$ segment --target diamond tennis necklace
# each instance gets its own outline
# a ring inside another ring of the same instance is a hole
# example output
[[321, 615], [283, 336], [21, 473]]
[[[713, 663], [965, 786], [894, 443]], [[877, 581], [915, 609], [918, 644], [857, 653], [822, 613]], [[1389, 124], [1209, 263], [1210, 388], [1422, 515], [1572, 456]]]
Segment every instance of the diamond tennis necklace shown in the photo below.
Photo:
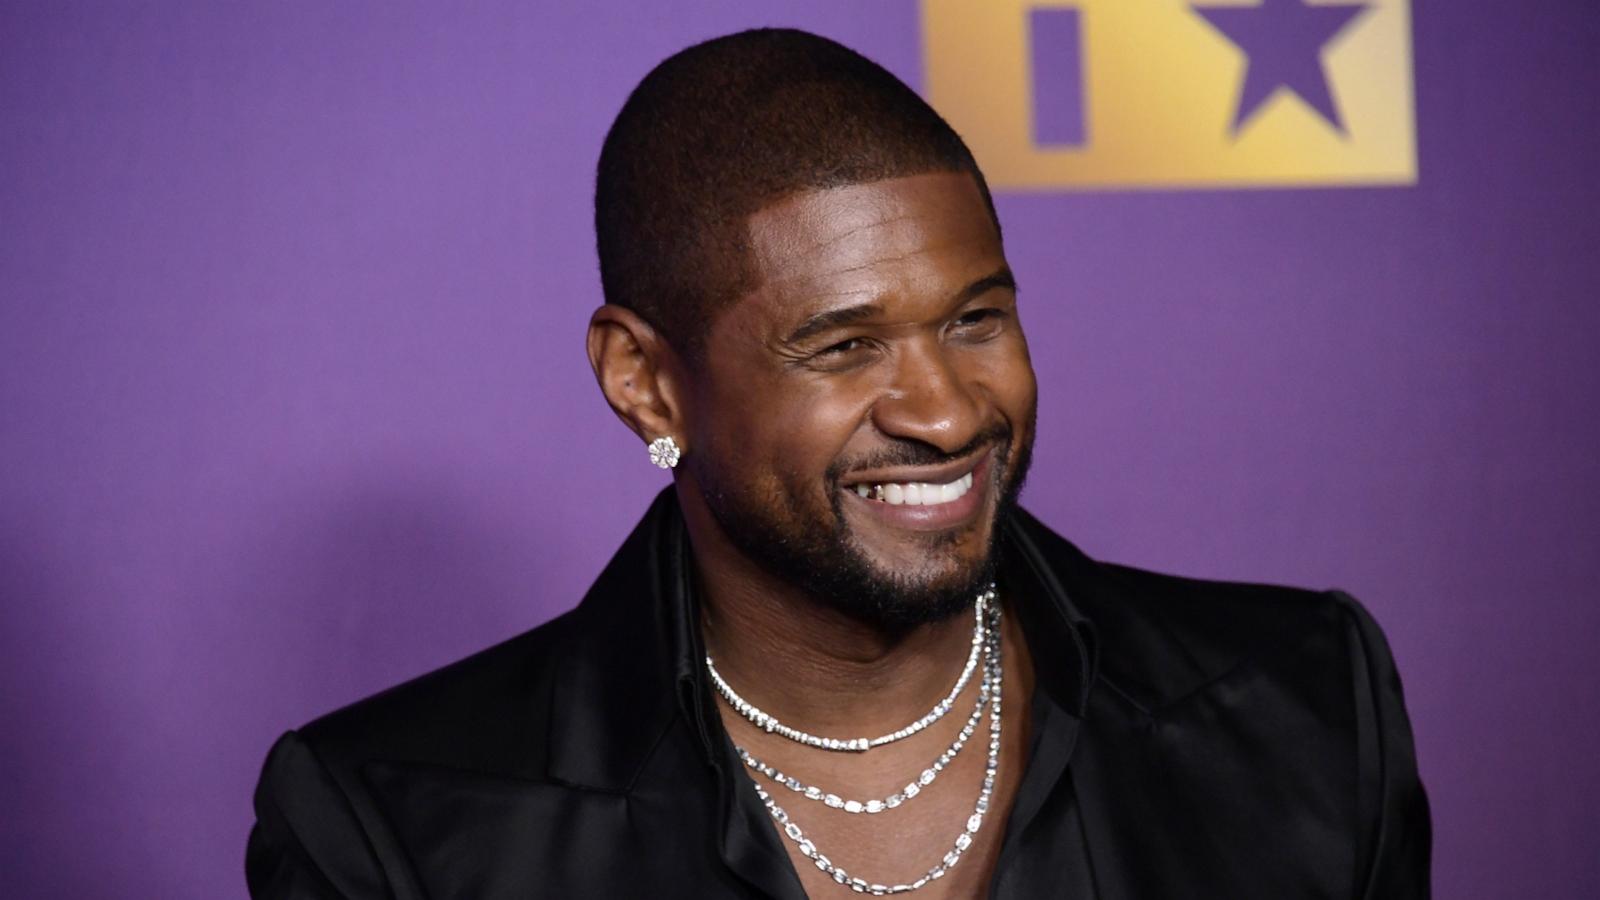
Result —
[[705, 656], [706, 667], [719, 694], [740, 714], [758, 727], [802, 744], [825, 750], [859, 752], [904, 739], [918, 733], [939, 720], [948, 712], [969, 681], [977, 666], [984, 639], [985, 610], [995, 594], [992, 586], [977, 597], [972, 645], [966, 663], [955, 685], [946, 697], [939, 701], [929, 713], [907, 726], [875, 738], [838, 739], [815, 736], [783, 724], [775, 717], [743, 699], [723, 678], [716, 668], [710, 655]]
[[[911, 882], [890, 884], [870, 882], [838, 866], [806, 837], [803, 830], [759, 783], [751, 782], [763, 804], [786, 838], [795, 844], [798, 851], [838, 884], [859, 892], [878, 896], [909, 893], [941, 878], [958, 863], [977, 835], [989, 810], [998, 773], [1001, 742], [1003, 669], [1001, 649], [1000, 610], [999, 605], [987, 606], [994, 596], [992, 587], [979, 597], [976, 647], [981, 649], [984, 660], [984, 674], [980, 699], [975, 718], [980, 718], [985, 701], [989, 708], [990, 734], [985, 775], [973, 812], [953, 842], [952, 848], [920, 877]], [[812, 792], [821, 792], [819, 788], [804, 786], [794, 787], [798, 782], [762, 764], [741, 747], [736, 749], [747, 764], [810, 798]], [[906, 798], [920, 792], [920, 785], [931, 782], [938, 772], [929, 770], [911, 784], [899, 796]], [[863, 747], [838, 747], [809, 744], [824, 749], [867, 749], [876, 744], [868, 740]], [[838, 809], [855, 802], [863, 812], [874, 802], [839, 801]], [[730, 687], [723, 693], [724, 699], [739, 708], [729, 696], [737, 697]], [[838, 799], [835, 795], [824, 795], [822, 800], [830, 806]], [[970, 736], [965, 730], [957, 743], [963, 745]], [[887, 799], [879, 812], [891, 807]], [[948, 751], [941, 759], [953, 758], [953, 754]], [[768, 731], [778, 730], [757, 722]], [[785, 735], [804, 744], [809, 742]], [[953, 745], [953, 751], [959, 753], [960, 747]], [[963, 681], [969, 677], [969, 671], [963, 674]], [[953, 695], [943, 703], [947, 707]], [[724, 684], [718, 676], [719, 688]]]
[[901, 789], [885, 798], [862, 801], [842, 798], [819, 787], [808, 785], [766, 763], [741, 746], [735, 745], [739, 756], [748, 767], [809, 800], [823, 802], [826, 806], [854, 814], [875, 814], [895, 808], [918, 795], [924, 788], [928, 787], [961, 751], [979, 726], [994, 688], [992, 673], [986, 663], [984, 675], [980, 682], [979, 696], [971, 715], [949, 747], [931, 764]]

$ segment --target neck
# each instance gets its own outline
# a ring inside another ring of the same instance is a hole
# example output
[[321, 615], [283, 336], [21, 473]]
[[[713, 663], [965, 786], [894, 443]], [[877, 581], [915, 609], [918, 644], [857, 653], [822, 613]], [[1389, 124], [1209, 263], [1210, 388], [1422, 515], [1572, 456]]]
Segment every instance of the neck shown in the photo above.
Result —
[[965, 663], [970, 648], [975, 614], [972, 610], [944, 621], [893, 633], [849, 617], [823, 601], [761, 569], [733, 548], [697, 498], [684, 498], [686, 522], [703, 591], [702, 622], [708, 650], [721, 674], [749, 701], [800, 730], [829, 735], [868, 735], [915, 720], [948, 692]]

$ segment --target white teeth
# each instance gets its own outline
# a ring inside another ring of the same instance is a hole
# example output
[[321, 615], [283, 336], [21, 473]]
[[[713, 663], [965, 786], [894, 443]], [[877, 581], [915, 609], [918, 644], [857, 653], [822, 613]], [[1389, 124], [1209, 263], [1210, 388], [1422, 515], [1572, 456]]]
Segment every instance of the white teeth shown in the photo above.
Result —
[[930, 506], [951, 502], [965, 495], [973, 486], [973, 476], [970, 472], [947, 484], [916, 483], [858, 484], [852, 489], [861, 497], [886, 502], [892, 505], [921, 505]]

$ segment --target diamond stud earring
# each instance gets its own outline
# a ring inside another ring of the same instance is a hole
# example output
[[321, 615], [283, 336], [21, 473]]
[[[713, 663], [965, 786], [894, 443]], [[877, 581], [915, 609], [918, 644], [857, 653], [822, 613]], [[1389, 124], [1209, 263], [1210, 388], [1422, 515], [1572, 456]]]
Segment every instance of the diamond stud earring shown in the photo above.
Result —
[[676, 467], [680, 459], [681, 453], [680, 449], [673, 438], [668, 435], [654, 439], [648, 446], [649, 456], [652, 463], [662, 469], [671, 469]]

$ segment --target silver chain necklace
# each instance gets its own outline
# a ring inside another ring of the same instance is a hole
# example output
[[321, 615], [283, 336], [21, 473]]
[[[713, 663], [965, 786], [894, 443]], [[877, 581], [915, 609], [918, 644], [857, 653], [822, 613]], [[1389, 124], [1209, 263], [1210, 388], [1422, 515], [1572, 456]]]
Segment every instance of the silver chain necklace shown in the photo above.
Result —
[[[758, 796], [784, 835], [795, 844], [800, 853], [838, 884], [858, 892], [879, 896], [913, 892], [942, 877], [958, 863], [977, 835], [989, 810], [998, 773], [1001, 742], [1003, 670], [1001, 648], [1000, 607], [986, 605], [993, 597], [992, 586], [979, 600], [978, 622], [984, 666], [984, 687], [989, 689], [990, 736], [985, 776], [974, 809], [948, 852], [922, 876], [908, 883], [887, 884], [871, 882], [850, 874], [820, 851], [799, 826], [759, 783], [751, 782]], [[748, 765], [752, 757], [739, 748]], [[730, 687], [724, 697], [733, 693]], [[810, 795], [802, 784], [802, 792]]]
[[[895, 808], [918, 795], [924, 788], [928, 787], [961, 751], [978, 727], [994, 688], [993, 674], [986, 661], [978, 698], [972, 713], [960, 732], [949, 747], [928, 767], [901, 789], [885, 798], [862, 801], [842, 798], [819, 787], [808, 785], [766, 763], [741, 746], [734, 746], [740, 757], [748, 767], [809, 800], [822, 802], [826, 806], [854, 814], [875, 814]], [[997, 638], [993, 635], [987, 635], [986, 640], [992, 641]]]
[[834, 751], [860, 752], [910, 737], [938, 721], [949, 711], [976, 669], [984, 641], [985, 612], [988, 604], [994, 597], [993, 585], [977, 597], [972, 645], [965, 665], [953, 688], [929, 713], [907, 726], [875, 738], [838, 739], [815, 736], [783, 724], [774, 716], [761, 710], [741, 697], [722, 677], [709, 654], [705, 658], [706, 667], [718, 694], [746, 719], [766, 731], [815, 748]]

